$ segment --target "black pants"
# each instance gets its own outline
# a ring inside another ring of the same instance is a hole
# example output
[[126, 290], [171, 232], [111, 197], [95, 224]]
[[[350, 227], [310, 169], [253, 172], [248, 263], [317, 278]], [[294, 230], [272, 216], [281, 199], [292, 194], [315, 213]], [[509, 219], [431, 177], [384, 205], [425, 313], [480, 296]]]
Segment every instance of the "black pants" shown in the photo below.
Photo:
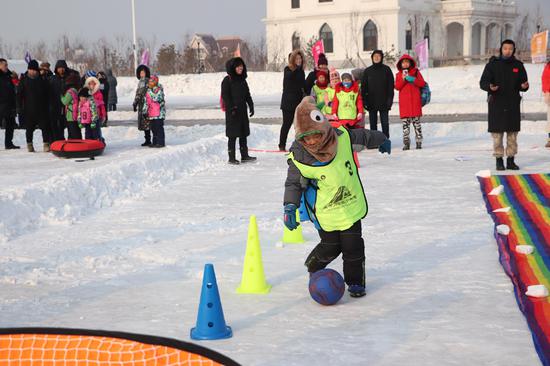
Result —
[[377, 130], [377, 122], [378, 112], [380, 115], [381, 124], [382, 128], [382, 131], [387, 138], [389, 138], [390, 137], [389, 132], [389, 111], [378, 111], [372, 110], [374, 111], [369, 111], [370, 129], [371, 130]]
[[164, 123], [164, 119], [152, 119], [150, 122], [150, 126], [153, 136], [152, 142], [155, 145], [165, 146], [165, 140]]
[[5, 147], [7, 148], [12, 146], [13, 144], [14, 131], [16, 126], [16, 122], [14, 117], [9, 117], [8, 116], [0, 118], [0, 124], [4, 125], [5, 131]]
[[[247, 137], [239, 137], [239, 148], [240, 146], [241, 157], [245, 157], [249, 155], [248, 154]], [[230, 154], [235, 152], [236, 150], [236, 143], [237, 137], [229, 137], [228, 140], [228, 150]]]
[[108, 111], [116, 111], [117, 109], [117, 105], [115, 104], [109, 104], [108, 107]]
[[51, 139], [53, 143], [53, 141], [64, 140], [65, 138], [64, 132], [66, 125], [67, 122], [64, 115], [52, 115], [50, 118], [50, 123]]
[[33, 141], [33, 135], [36, 128], [40, 128], [42, 133], [42, 137], [43, 143], [50, 143], [52, 142], [50, 129], [48, 128], [49, 126], [38, 127], [29, 121], [27, 121], [26, 134], [26, 142], [28, 143], [32, 143]]
[[151, 131], [149, 130], [144, 130], [144, 134], [145, 142], [150, 144], [151, 142]]
[[282, 149], [286, 149], [286, 144], [288, 136], [289, 131], [293, 123], [294, 118], [295, 110], [282, 110], [283, 116], [283, 123], [281, 127], [279, 143], [279, 148]]
[[362, 230], [361, 221], [357, 221], [351, 228], [343, 231], [326, 232], [322, 230], [318, 231], [322, 241], [315, 247], [306, 260], [305, 264], [311, 274], [312, 273], [325, 268], [330, 263], [342, 253], [343, 258], [344, 280], [349, 285], [360, 285], [365, 286], [365, 253], [364, 242], [362, 236]]
[[82, 132], [79, 126], [78, 127], [78, 122], [72, 121], [68, 121], [67, 124], [68, 134], [68, 138], [71, 139], [82, 139]]

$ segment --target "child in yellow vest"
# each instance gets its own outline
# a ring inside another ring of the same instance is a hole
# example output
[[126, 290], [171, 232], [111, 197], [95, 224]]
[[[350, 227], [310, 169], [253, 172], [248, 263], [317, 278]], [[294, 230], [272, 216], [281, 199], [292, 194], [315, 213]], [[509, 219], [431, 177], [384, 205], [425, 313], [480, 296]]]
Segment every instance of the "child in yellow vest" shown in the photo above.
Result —
[[342, 76], [342, 82], [337, 85], [335, 90], [335, 94], [332, 105], [333, 120], [332, 124], [335, 128], [342, 125], [348, 128], [356, 128], [358, 123], [363, 120], [363, 104], [358, 82], [354, 81], [352, 75], [348, 73], [344, 73]]
[[[295, 122], [296, 139], [290, 149], [288, 175], [285, 183], [284, 206], [284, 224], [291, 231], [298, 227], [296, 211], [304, 194], [307, 217], [318, 229], [321, 241], [307, 257], [305, 264], [310, 274], [323, 269], [342, 253], [344, 265], [344, 277], [351, 297], [360, 297], [365, 295], [365, 265], [364, 242], [362, 236], [361, 220], [367, 215], [368, 207], [364, 191], [353, 156], [353, 150], [371, 149], [378, 148], [381, 153], [391, 153], [391, 142], [381, 132], [362, 129], [348, 130], [342, 126], [334, 129], [318, 108], [313, 98], [307, 96], [296, 109]], [[307, 198], [310, 186], [314, 192], [313, 197]]]
[[311, 96], [315, 98], [318, 107], [324, 115], [332, 115], [332, 104], [334, 97], [335, 92], [333, 88], [329, 84], [329, 75], [326, 71], [322, 70], [318, 70], [316, 73], [316, 77], [317, 79], [313, 87], [311, 92]]

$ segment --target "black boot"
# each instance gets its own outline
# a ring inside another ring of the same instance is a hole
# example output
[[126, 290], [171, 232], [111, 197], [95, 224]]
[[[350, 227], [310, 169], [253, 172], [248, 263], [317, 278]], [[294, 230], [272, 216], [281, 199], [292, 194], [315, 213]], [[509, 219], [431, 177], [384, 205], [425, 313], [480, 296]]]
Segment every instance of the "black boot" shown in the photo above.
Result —
[[422, 149], [422, 143], [420, 142], [416, 142], [416, 149]]
[[504, 171], [506, 169], [504, 165], [503, 159], [501, 156], [500, 158], [496, 158], [496, 167], [497, 171]]
[[240, 163], [235, 157], [235, 151], [233, 150], [229, 150], [228, 152], [229, 158], [228, 163], [232, 165], [239, 165]]
[[404, 144], [403, 147], [403, 151], [411, 150], [410, 149], [410, 145], [408, 144]]
[[247, 147], [242, 147], [240, 148], [241, 156], [241, 161], [242, 163], [253, 162], [257, 160], [257, 158], [255, 157], [249, 156]]
[[520, 167], [516, 165], [514, 161], [514, 157], [508, 157], [507, 160], [506, 169], [513, 170], [520, 170]]

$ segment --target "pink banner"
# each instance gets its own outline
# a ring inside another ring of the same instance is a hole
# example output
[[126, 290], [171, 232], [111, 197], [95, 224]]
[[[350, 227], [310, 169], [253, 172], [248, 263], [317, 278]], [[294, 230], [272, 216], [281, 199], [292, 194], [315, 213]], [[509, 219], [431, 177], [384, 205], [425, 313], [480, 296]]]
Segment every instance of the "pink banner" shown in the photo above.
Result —
[[149, 66], [149, 58], [150, 60], [149, 50], [145, 49], [147, 50], [144, 50], [141, 57], [141, 60], [140, 64], [143, 65]]
[[324, 53], [324, 44], [322, 39], [321, 39], [314, 44], [312, 48], [312, 53], [314, 60], [315, 65], [319, 64], [318, 63], [319, 55], [322, 53]]
[[427, 69], [429, 66], [429, 41], [428, 39], [424, 39], [423, 41], [418, 42], [415, 46], [415, 52], [418, 59], [418, 67], [420, 70]]

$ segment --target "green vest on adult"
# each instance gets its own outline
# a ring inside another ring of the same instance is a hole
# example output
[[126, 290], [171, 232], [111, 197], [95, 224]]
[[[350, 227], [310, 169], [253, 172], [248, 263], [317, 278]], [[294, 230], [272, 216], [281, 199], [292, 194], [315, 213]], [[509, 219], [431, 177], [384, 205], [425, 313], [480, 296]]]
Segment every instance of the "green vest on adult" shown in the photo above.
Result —
[[316, 85], [314, 85], [313, 89], [315, 93], [316, 97], [316, 101], [317, 105], [323, 103], [325, 104], [323, 108], [321, 110], [322, 113], [326, 115], [332, 114], [332, 107], [327, 104], [325, 100], [325, 95], [328, 95], [328, 99], [330, 103], [334, 99], [335, 91], [333, 88], [329, 87], [323, 89]]
[[295, 159], [293, 153], [288, 154], [290, 158], [299, 170], [302, 176], [308, 179], [316, 180], [318, 188], [314, 211], [320, 226], [325, 232], [342, 231], [350, 228], [353, 224], [367, 216], [368, 208], [367, 201], [354, 159], [351, 141], [349, 133], [343, 126], [338, 129], [343, 132], [338, 138], [338, 145], [335, 158], [326, 165], [312, 166], [301, 163]]
[[340, 120], [356, 120], [358, 112], [356, 103], [359, 95], [359, 93], [352, 91], [347, 92], [342, 90], [336, 93], [338, 100], [338, 108], [337, 115]]

